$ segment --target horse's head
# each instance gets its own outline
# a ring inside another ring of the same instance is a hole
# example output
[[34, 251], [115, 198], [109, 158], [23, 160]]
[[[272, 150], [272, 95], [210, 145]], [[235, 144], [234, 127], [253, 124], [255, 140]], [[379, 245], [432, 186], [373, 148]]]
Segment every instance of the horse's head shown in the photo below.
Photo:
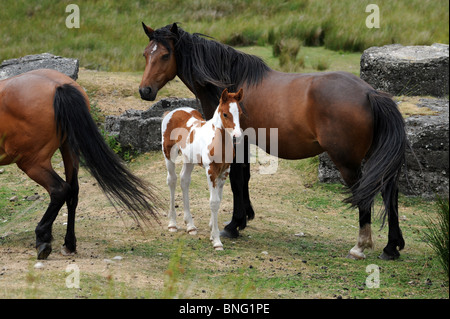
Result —
[[150, 41], [144, 51], [143, 55], [146, 60], [146, 64], [142, 80], [139, 87], [139, 92], [142, 99], [150, 101], [155, 100], [158, 90], [162, 88], [165, 84], [176, 76], [177, 69], [174, 51], [174, 44], [173, 40], [178, 37], [178, 29], [176, 24], [174, 23], [170, 29], [169, 34], [156, 34], [161, 31], [156, 31], [142, 23], [144, 30]]
[[236, 93], [229, 93], [226, 88], [222, 93], [218, 110], [222, 123], [223, 127], [234, 137], [238, 138], [241, 136], [240, 117], [242, 113], [242, 109], [240, 108], [239, 103], [243, 97], [243, 92], [242, 88]]

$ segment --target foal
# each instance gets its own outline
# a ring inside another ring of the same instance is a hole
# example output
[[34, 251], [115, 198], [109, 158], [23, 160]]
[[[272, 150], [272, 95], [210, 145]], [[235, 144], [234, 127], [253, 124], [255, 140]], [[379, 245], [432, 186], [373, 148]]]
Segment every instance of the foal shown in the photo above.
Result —
[[241, 134], [239, 118], [242, 113], [239, 103], [244, 96], [241, 88], [238, 93], [228, 93], [226, 88], [222, 93], [220, 102], [211, 120], [205, 121], [197, 110], [190, 108], [180, 108], [172, 111], [165, 116], [162, 122], [162, 147], [168, 172], [167, 181], [170, 190], [169, 231], [176, 232], [175, 191], [177, 178], [175, 170], [175, 161], [180, 152], [183, 157], [183, 166], [180, 176], [180, 182], [183, 194], [184, 214], [184, 220], [187, 226], [187, 232], [192, 235], [197, 234], [197, 230], [193, 222], [189, 206], [189, 187], [191, 179], [191, 173], [196, 163], [205, 168], [210, 192], [210, 199], [211, 217], [209, 225], [211, 229], [210, 239], [215, 250], [223, 250], [218, 227], [218, 212], [222, 196], [223, 187], [230, 170], [230, 165], [234, 157], [233, 138], [239, 138]]

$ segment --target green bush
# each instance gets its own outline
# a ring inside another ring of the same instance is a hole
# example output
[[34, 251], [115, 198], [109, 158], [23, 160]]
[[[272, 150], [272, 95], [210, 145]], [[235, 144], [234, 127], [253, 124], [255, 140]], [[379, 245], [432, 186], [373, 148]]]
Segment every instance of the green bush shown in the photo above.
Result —
[[437, 205], [438, 206], [437, 213], [438, 211], [437, 220], [434, 221], [430, 218], [426, 221], [427, 229], [425, 233], [425, 238], [432, 249], [434, 250], [438, 257], [440, 262], [446, 273], [449, 277], [449, 202], [448, 198], [446, 199], [438, 198]]

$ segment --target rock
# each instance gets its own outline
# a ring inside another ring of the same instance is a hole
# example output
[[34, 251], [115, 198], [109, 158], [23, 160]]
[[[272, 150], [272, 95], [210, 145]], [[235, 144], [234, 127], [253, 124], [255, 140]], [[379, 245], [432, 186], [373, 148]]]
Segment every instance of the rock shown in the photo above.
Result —
[[105, 122], [105, 130], [111, 135], [115, 136], [122, 147], [130, 147], [142, 153], [152, 150], [161, 150], [161, 123], [164, 113], [180, 107], [191, 107], [201, 111], [200, 103], [196, 99], [176, 98], [168, 98], [161, 100], [154, 104], [148, 109], [144, 111], [133, 110], [129, 110], [119, 116], [107, 116]]
[[376, 89], [390, 93], [394, 95], [428, 95], [440, 97], [445, 96], [449, 94], [449, 46], [445, 44], [436, 44], [429, 46], [403, 46], [398, 44], [386, 45], [382, 47], [372, 47], [364, 51], [361, 57], [360, 66], [360, 77]]
[[[403, 194], [410, 195], [419, 196], [430, 199], [435, 199], [436, 194], [443, 196], [448, 196], [449, 190], [449, 100], [445, 99], [439, 99], [423, 98], [419, 100], [418, 106], [428, 108], [436, 112], [434, 115], [417, 115], [409, 117], [405, 120], [407, 137], [415, 154], [407, 147], [406, 156], [406, 173], [401, 174], [399, 182], [399, 189]], [[340, 183], [344, 184], [339, 172], [326, 153], [322, 153], [319, 157], [319, 181], [327, 183]]]
[[5, 171], [5, 169], [1, 168], [0, 170], [0, 174], [3, 174]]
[[10, 198], [9, 201], [12, 202], [17, 202], [18, 200], [18, 196], [14, 196]]
[[7, 60], [3, 61], [0, 67], [0, 80], [2, 80], [19, 74], [38, 69], [53, 69], [65, 74], [75, 80], [78, 78], [79, 64], [79, 60], [77, 59], [66, 58], [47, 53], [41, 53], [43, 54], [29, 55], [19, 58]]
[[409, 195], [420, 195], [426, 198], [435, 199], [436, 194], [448, 196], [449, 192], [449, 100], [441, 99], [428, 99], [424, 98], [419, 101], [419, 106], [425, 106], [438, 113], [434, 115], [418, 115], [409, 117], [405, 120], [408, 139], [414, 152], [414, 155], [408, 148], [406, 153], [407, 165], [407, 178], [403, 173], [400, 179], [399, 186], [403, 193]]
[[28, 196], [25, 198], [27, 201], [35, 201], [39, 199], [40, 197], [40, 195], [36, 194]]

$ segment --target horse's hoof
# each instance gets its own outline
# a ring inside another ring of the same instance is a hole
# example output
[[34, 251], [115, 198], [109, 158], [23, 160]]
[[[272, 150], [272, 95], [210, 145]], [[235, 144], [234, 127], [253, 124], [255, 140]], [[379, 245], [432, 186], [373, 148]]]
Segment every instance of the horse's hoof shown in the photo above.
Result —
[[360, 260], [364, 260], [366, 257], [364, 253], [356, 251], [352, 249], [348, 254], [346, 257], [347, 259]]
[[224, 230], [220, 232], [220, 237], [227, 238], [236, 238], [239, 236], [239, 232], [240, 231], [236, 230], [232, 232], [226, 229], [224, 229]]
[[37, 247], [37, 259], [41, 260], [46, 259], [47, 259], [52, 250], [51, 244], [49, 243], [43, 243]]
[[214, 247], [215, 251], [223, 251], [224, 250], [222, 245], [218, 246], [216, 246]]
[[68, 246], [63, 245], [61, 248], [61, 254], [65, 256], [72, 256], [76, 254], [76, 250], [72, 251], [71, 250], [66, 247]]
[[178, 230], [176, 226], [170, 226], [169, 228], [168, 226], [169, 232], [177, 232], [177, 230]]
[[400, 256], [400, 254], [396, 255], [389, 255], [387, 254], [383, 251], [381, 255], [377, 257], [382, 260], [395, 260], [399, 258]]
[[357, 256], [350, 253], [345, 257], [348, 259], [359, 260], [363, 260], [365, 259], [365, 255], [363, 256]]
[[193, 235], [191, 236], [197, 235], [197, 230], [198, 229], [194, 228], [192, 229], [191, 229], [187, 231], [189, 235]]

